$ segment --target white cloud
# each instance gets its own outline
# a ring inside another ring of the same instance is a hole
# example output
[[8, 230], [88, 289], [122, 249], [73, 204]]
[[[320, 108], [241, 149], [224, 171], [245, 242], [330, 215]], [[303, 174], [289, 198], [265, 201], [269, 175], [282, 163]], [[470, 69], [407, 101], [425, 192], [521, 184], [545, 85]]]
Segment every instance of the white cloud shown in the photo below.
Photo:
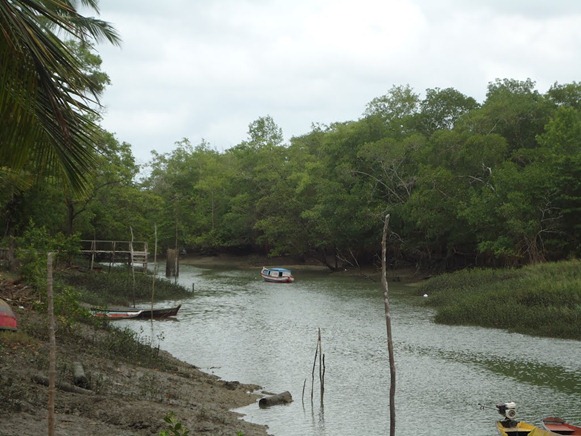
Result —
[[294, 0], [206, 0], [202, 2], [171, 0], [166, 2], [101, 0], [101, 18], [112, 23], [124, 39], [122, 48], [99, 46], [104, 70], [113, 80], [102, 101], [108, 108], [103, 123], [105, 128], [116, 133], [119, 140], [131, 143], [138, 161], [146, 161], [153, 149], [163, 153], [173, 150], [175, 141], [187, 136], [195, 145], [203, 138], [220, 150], [246, 140], [248, 124], [269, 113], [287, 137], [308, 133], [312, 124], [358, 119], [370, 100], [385, 93], [394, 85], [409, 84], [417, 93], [429, 88], [452, 87], [479, 100], [485, 97], [487, 84], [497, 78], [533, 79], [542, 93], [554, 82], [567, 83], [577, 80], [581, 65], [577, 55], [581, 46], [581, 1], [563, 0], [549, 4], [544, 0], [469, 2], [458, 0]]

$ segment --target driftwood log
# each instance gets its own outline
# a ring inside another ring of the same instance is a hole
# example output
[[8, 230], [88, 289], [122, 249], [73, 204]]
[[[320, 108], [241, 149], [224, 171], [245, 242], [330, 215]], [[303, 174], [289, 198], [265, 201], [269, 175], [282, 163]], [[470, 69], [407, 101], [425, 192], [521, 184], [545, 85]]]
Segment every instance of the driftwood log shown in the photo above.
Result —
[[291, 394], [287, 391], [278, 394], [264, 397], [259, 400], [259, 407], [264, 408], [276, 405], [285, 404], [293, 402]]
[[[57, 388], [64, 391], [71, 392], [88, 395], [94, 395], [96, 392], [86, 389], [64, 382], [57, 382], [56, 385]], [[32, 377], [35, 382], [45, 386], [49, 386], [49, 378], [39, 374]]]
[[89, 389], [90, 387], [89, 382], [85, 374], [84, 369], [81, 363], [76, 360], [73, 364], [73, 381], [74, 385], [80, 387], [84, 389]]

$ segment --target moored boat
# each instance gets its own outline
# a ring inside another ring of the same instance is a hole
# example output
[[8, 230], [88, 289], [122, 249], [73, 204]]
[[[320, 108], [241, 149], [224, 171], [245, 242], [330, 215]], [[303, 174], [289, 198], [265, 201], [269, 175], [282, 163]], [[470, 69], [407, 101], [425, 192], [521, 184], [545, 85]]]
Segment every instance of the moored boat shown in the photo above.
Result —
[[516, 420], [516, 406], [514, 402], [510, 402], [497, 405], [498, 412], [505, 417], [504, 419], [496, 422], [497, 430], [501, 436], [554, 436], [554, 433], [551, 432], [524, 421], [520, 421]]
[[177, 307], [163, 308], [150, 308], [146, 309], [117, 307], [103, 308], [90, 308], [93, 316], [110, 319], [130, 319], [134, 318], [139, 319], [161, 319], [176, 316], [182, 305], [175, 306]]
[[0, 330], [7, 330], [16, 331], [18, 327], [17, 326], [17, 320], [15, 315], [10, 306], [7, 302], [0, 298]]
[[543, 427], [548, 430], [556, 434], [564, 435], [568, 435], [581, 436], [581, 426], [577, 426], [569, 423], [563, 419], [558, 417], [547, 417], [542, 419]]
[[97, 308], [90, 308], [91, 312], [94, 316], [99, 318], [116, 319], [124, 319], [137, 318], [141, 311], [133, 309], [111, 308], [107, 309]]
[[262, 277], [266, 282], [281, 283], [290, 283], [294, 282], [294, 278], [291, 271], [288, 269], [280, 267], [263, 267], [260, 273]]
[[143, 318], [147, 319], [152, 318], [156, 319], [173, 317], [177, 315], [178, 312], [182, 305], [179, 305], [174, 307], [164, 308], [142, 309], [137, 317], [138, 318]]
[[501, 436], [554, 436], [554, 433], [551, 432], [538, 427], [532, 424], [522, 421], [515, 421], [507, 425], [504, 419], [503, 421], [497, 421], [497, 427], [498, 431]]

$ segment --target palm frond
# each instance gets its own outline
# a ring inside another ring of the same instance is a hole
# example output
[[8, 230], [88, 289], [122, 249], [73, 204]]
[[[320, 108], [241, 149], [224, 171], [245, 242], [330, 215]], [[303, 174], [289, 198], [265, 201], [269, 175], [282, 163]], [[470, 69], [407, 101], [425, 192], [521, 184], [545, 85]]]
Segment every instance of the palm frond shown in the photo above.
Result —
[[[70, 2], [53, 0], [30, 0], [12, 1], [0, 1], [0, 57], [3, 61], [0, 65], [0, 128], [3, 134], [0, 138], [0, 162], [5, 166], [17, 169], [33, 159], [39, 171], [47, 171], [61, 176], [73, 189], [82, 190], [86, 183], [86, 177], [94, 169], [96, 147], [92, 137], [97, 128], [93, 120], [97, 117], [93, 108], [98, 102], [98, 92], [93, 81], [83, 73], [82, 66], [60, 38], [50, 28], [55, 27], [75, 38], [98, 40], [104, 38], [113, 43], [119, 43], [119, 39], [113, 28], [103, 21], [80, 16]], [[96, 1], [88, 1], [88, 5], [96, 5]]]

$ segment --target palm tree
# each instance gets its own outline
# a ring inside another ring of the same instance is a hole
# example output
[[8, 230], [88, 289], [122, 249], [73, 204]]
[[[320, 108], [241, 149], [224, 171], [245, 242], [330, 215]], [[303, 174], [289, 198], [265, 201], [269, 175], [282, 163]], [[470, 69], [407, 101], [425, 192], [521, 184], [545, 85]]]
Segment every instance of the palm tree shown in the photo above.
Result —
[[[16, 171], [32, 167], [36, 174], [49, 174], [58, 178], [75, 190], [82, 190], [86, 186], [87, 176], [94, 167], [97, 148], [93, 137], [98, 127], [95, 122], [100, 87], [83, 72], [82, 64], [65, 43], [68, 38], [90, 45], [103, 39], [119, 46], [120, 39], [116, 31], [107, 23], [98, 19], [80, 15], [75, 0], [0, 0], [0, 108], [0, 174], [9, 170]], [[81, 6], [99, 13], [97, 0], [81, 0]]]

